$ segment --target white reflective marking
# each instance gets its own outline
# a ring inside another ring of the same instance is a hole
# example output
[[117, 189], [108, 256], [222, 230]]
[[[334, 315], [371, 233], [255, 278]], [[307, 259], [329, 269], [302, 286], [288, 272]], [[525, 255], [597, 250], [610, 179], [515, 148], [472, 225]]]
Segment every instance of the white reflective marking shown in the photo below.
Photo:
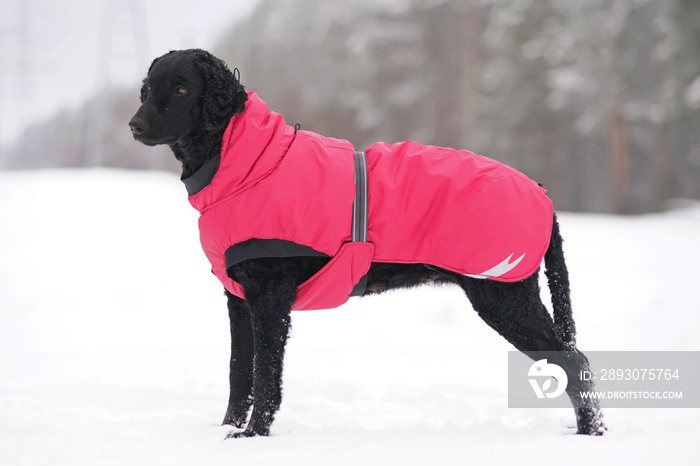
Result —
[[465, 276], [481, 279], [492, 277], [499, 277], [507, 273], [517, 266], [522, 260], [525, 256], [525, 253], [513, 262], [509, 263], [515, 253], [514, 253], [509, 256], [504, 261], [492, 268], [486, 271], [479, 274], [465, 274]]

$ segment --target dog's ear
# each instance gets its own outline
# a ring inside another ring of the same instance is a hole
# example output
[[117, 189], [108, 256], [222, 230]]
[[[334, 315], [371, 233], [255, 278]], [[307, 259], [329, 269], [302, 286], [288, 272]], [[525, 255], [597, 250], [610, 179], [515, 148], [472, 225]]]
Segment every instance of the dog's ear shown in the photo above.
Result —
[[226, 63], [205, 51], [197, 51], [200, 56], [194, 62], [203, 79], [205, 88], [202, 97], [202, 115], [204, 127], [209, 131], [214, 131], [223, 127], [227, 126], [232, 116], [243, 111], [247, 100], [245, 89], [237, 78], [228, 68]]

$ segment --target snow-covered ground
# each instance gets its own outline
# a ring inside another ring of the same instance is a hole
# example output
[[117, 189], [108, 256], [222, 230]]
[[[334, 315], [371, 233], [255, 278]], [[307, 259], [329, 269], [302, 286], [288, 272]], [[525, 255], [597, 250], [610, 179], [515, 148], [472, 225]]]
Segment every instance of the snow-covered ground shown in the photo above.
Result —
[[[294, 328], [285, 369], [285, 398], [270, 438], [223, 440], [229, 428], [220, 426], [228, 396], [228, 321], [221, 290], [199, 247], [195, 212], [188, 204], [184, 188], [173, 174], [96, 170], [0, 173], [0, 414], [0, 465], [206, 465], [509, 464], [699, 464], [700, 409], [606, 409], [607, 435], [599, 439], [574, 435], [572, 409], [508, 409], [507, 404], [507, 352], [512, 348], [476, 316], [459, 290], [426, 288], [352, 301], [339, 310], [294, 313]], [[561, 214], [561, 222], [573, 287], [574, 313], [579, 331], [579, 346], [584, 350], [700, 350], [700, 302], [695, 294], [700, 284], [700, 207], [696, 205], [661, 214], [632, 217]]]

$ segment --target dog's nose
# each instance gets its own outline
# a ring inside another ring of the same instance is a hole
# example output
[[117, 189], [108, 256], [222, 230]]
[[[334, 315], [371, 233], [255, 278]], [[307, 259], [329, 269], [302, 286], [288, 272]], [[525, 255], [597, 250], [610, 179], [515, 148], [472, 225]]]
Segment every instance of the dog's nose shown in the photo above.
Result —
[[148, 129], [148, 125], [146, 121], [135, 115], [129, 123], [131, 130], [134, 135], [139, 135], [143, 133]]

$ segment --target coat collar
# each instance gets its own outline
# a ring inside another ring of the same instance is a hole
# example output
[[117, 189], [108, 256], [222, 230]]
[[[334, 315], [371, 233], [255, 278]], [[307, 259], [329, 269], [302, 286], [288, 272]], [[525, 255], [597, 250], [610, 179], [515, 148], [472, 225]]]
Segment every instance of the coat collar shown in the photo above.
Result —
[[249, 92], [244, 111], [232, 118], [223, 136], [221, 154], [208, 162], [190, 177], [183, 180], [187, 188], [190, 202], [196, 209], [202, 212], [211, 206], [254, 185], [274, 171], [281, 161], [294, 139], [294, 129], [286, 124], [282, 115], [271, 111], [266, 103], [254, 92]]

